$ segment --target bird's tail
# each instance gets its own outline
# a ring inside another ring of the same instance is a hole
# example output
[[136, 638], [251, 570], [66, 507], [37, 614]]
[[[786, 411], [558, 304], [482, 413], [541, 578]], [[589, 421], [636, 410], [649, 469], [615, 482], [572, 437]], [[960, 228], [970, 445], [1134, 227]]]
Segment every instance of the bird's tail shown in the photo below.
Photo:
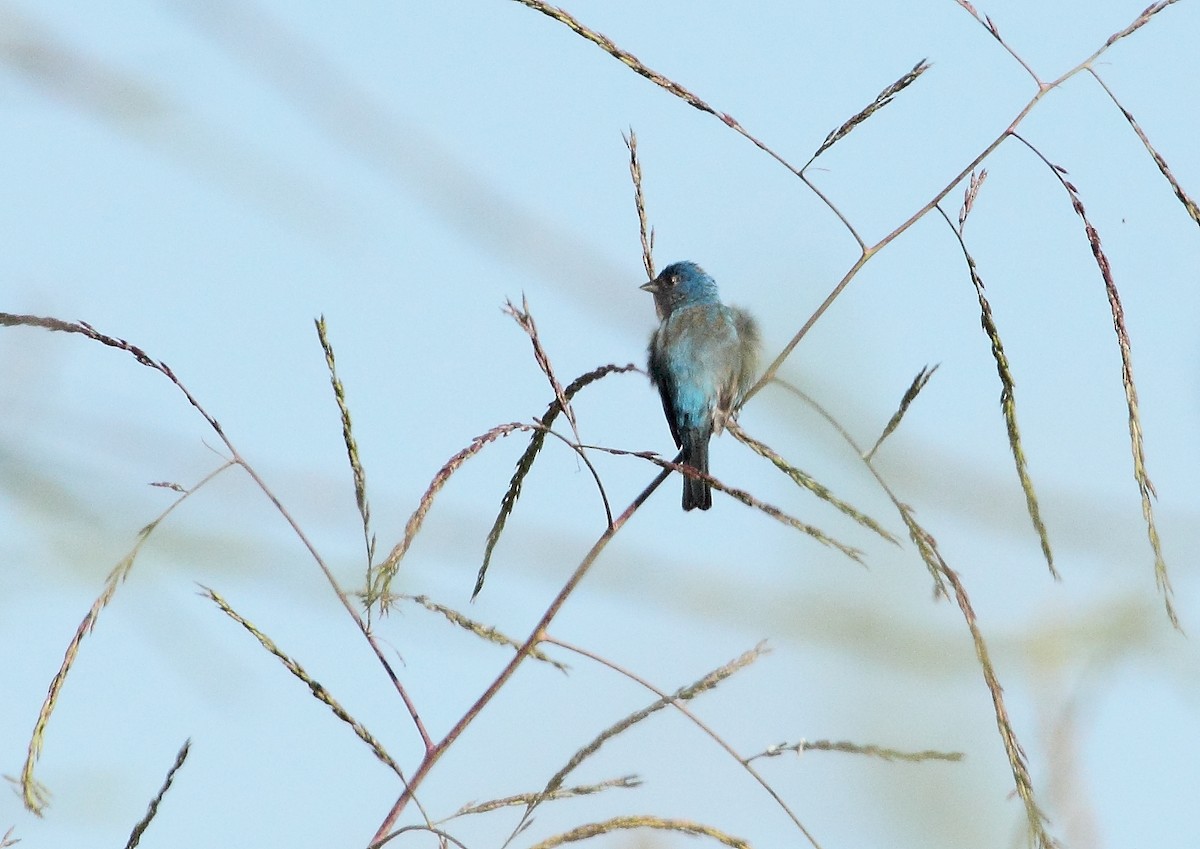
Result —
[[[691, 467], [705, 474], [709, 473], [709, 441], [712, 431], [705, 429], [689, 429], [682, 433], [683, 452], [682, 463]], [[682, 507], [686, 512], [696, 508], [707, 510], [712, 506], [711, 488], [707, 481], [685, 476], [682, 500]]]

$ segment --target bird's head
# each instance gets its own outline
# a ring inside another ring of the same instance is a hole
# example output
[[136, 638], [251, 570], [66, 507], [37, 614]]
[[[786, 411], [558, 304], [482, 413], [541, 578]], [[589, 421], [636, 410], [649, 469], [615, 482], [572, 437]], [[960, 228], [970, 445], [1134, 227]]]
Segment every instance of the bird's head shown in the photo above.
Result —
[[719, 302], [719, 297], [716, 282], [695, 262], [684, 261], [671, 264], [662, 270], [658, 276], [640, 287], [654, 296], [656, 306], [661, 319], [677, 308]]

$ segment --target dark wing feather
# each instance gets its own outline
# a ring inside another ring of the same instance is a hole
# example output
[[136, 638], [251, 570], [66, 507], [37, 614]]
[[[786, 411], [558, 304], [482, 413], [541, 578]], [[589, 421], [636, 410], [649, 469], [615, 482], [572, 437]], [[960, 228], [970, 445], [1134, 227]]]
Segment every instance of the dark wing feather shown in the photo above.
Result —
[[673, 439], [677, 447], [682, 447], [682, 441], [677, 423], [678, 419], [672, 399], [675, 394], [675, 387], [665, 362], [660, 359], [657, 351], [659, 330], [652, 335], [648, 351], [648, 370], [651, 381], [658, 389], [664, 412]]

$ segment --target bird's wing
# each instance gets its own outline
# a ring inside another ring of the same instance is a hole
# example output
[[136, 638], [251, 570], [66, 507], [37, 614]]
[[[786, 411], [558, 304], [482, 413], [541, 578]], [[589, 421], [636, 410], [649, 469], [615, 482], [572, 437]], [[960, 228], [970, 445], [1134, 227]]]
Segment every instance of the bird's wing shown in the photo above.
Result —
[[676, 395], [676, 387], [669, 368], [659, 352], [658, 337], [660, 331], [656, 331], [651, 339], [649, 350], [648, 370], [650, 378], [659, 391], [665, 417], [668, 423], [672, 437], [677, 447], [682, 447], [682, 442], [677, 423], [678, 419], [673, 400]]
[[740, 309], [718, 306], [710, 318], [709, 342], [715, 393], [714, 404], [712, 409], [713, 431], [717, 435], [723, 431], [726, 421], [733, 415], [748, 385], [744, 373], [755, 368], [755, 362], [746, 363], [747, 353], [754, 360], [753, 346], [757, 345], [757, 331], [751, 318]]
[[734, 403], [739, 405], [743, 397], [758, 376], [759, 360], [761, 349], [761, 336], [758, 324], [750, 314], [738, 307], [730, 307], [737, 333], [739, 348], [739, 358], [740, 368], [737, 377], [737, 397]]

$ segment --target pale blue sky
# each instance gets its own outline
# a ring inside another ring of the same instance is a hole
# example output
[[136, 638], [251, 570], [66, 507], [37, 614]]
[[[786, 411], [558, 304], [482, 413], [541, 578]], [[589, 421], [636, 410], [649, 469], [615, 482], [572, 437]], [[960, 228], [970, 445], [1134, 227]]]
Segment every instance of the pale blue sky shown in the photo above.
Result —
[[[128, 0], [106, 4], [0, 2], [0, 170], [0, 310], [84, 320], [165, 360], [272, 486], [350, 589], [362, 580], [362, 538], [338, 418], [311, 320], [326, 314], [363, 454], [380, 549], [391, 548], [436, 469], [491, 425], [540, 415], [551, 396], [523, 333], [499, 308], [524, 294], [563, 381], [605, 363], [642, 362], [654, 311], [646, 293], [622, 131], [637, 130], [659, 266], [684, 257], [704, 264], [729, 300], [757, 314], [772, 358], [857, 258], [855, 242], [813, 192], [718, 120], [687, 106], [554, 21], [509, 0], [324, 4]], [[961, 253], [941, 217], [929, 215], [870, 262], [782, 369], [869, 445], [922, 365], [942, 365], [878, 461], [970, 590], [1053, 834], [1073, 846], [1196, 846], [1197, 651], [1164, 620], [1132, 470], [1120, 362], [1102, 281], [1069, 199], [1038, 158], [1011, 139], [997, 151], [966, 231], [1011, 361], [1026, 452], [1064, 581], [1049, 579], [1015, 476], [998, 403], [1000, 386]], [[903, 765], [823, 752], [757, 764], [824, 847], [1017, 846], [1023, 817], [961, 614], [934, 600], [919, 556], [863, 533], [727, 436], [713, 444], [714, 474], [866, 550], [868, 571], [727, 497], [706, 514], [682, 514], [670, 479], [617, 537], [551, 630], [673, 690], [766, 639], [774, 651], [693, 707], [744, 754], [803, 737], [966, 752], [964, 763]], [[399, 701], [302, 547], [245, 475], [232, 471], [189, 500], [152, 539], [81, 652], [49, 728], [38, 774], [55, 795], [41, 821], [0, 795], [0, 825], [33, 846], [123, 845], [185, 737], [194, 749], [141, 846], [364, 846], [400, 790], [393, 775], [243, 631], [194, 592], [210, 585], [303, 664], [412, 771], [421, 747]], [[809, 175], [871, 242], [906, 220], [1005, 128], [1036, 89], [1027, 73], [956, 3], [754, 4], [571, 0], [567, 10], [801, 164], [831, 131], [924, 57], [932, 69], [820, 159]], [[67, 643], [110, 569], [172, 496], [149, 481], [196, 482], [220, 462], [213, 433], [167, 381], [122, 354], [76, 338], [19, 328], [0, 331], [0, 729], [0, 773], [18, 775], [35, 716]], [[1160, 533], [1185, 629], [1200, 628], [1197, 568], [1199, 233], [1116, 107], [1084, 74], [1047, 96], [1019, 131], [1070, 174], [1102, 239], [1126, 308]], [[451, 479], [405, 563], [399, 582], [522, 638], [604, 526], [590, 475], [561, 445], [551, 445], [529, 479], [478, 602], [467, 604], [487, 531], [525, 437], [491, 446]], [[561, 653], [572, 674], [527, 666], [434, 771], [420, 798], [436, 819], [465, 803], [539, 789], [581, 744], [653, 696], [585, 660]], [[572, 782], [639, 773], [644, 787], [542, 808], [522, 846], [584, 821], [637, 812], [703, 820], [762, 847], [802, 843], [762, 790], [682, 718], [664, 713], [585, 763]], [[1179, 2], [1107, 53], [1096, 67], [1194, 197], [1200, 190], [1195, 114], [1197, 6]], [[507, 659], [420, 609], [406, 607], [378, 628], [435, 737], [447, 730]], [[784, 392], [769, 387], [743, 411], [745, 428], [902, 536], [893, 508], [830, 427]], [[1138, 16], [1140, 2], [979, 3], [1043, 79], [1058, 77]], [[642, 374], [613, 375], [577, 398], [586, 442], [672, 454], [658, 401]], [[597, 455], [615, 510], [654, 476], [647, 463]], [[457, 826], [467, 847], [499, 846], [517, 819], [508, 811]]]

